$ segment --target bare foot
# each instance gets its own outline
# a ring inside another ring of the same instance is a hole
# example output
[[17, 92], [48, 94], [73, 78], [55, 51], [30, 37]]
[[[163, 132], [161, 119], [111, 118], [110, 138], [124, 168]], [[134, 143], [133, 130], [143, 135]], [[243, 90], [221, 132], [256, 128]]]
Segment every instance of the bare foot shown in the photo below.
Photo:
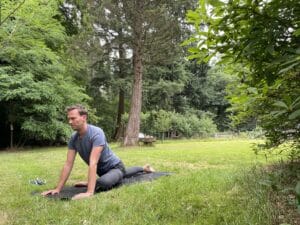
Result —
[[152, 168], [149, 164], [145, 164], [147, 165], [144, 165], [143, 170], [144, 172], [149, 173], [155, 172], [154, 168]]
[[84, 181], [80, 181], [82, 182], [78, 182], [73, 185], [76, 187], [87, 187], [88, 186], [88, 182]]

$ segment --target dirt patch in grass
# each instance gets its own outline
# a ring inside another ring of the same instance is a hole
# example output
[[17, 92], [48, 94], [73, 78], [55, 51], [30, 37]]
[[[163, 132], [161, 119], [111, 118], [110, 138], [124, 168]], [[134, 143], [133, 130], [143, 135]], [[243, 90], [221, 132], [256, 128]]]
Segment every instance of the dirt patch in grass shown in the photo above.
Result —
[[300, 225], [300, 213], [297, 209], [297, 201], [295, 188], [298, 181], [300, 181], [300, 161], [296, 162], [290, 163], [279, 163], [265, 168], [266, 173], [273, 191], [270, 194], [270, 199], [273, 205], [277, 212], [273, 224], [276, 225], [284, 224], [295, 225]]
[[272, 197], [271, 198], [274, 206], [276, 207], [278, 214], [276, 218], [274, 218], [274, 225], [286, 224], [295, 225], [300, 225], [300, 214], [297, 210], [297, 208], [295, 204], [295, 195], [291, 194], [287, 195], [278, 194], [276, 193], [272, 193]]
[[3, 225], [8, 223], [8, 214], [4, 212], [0, 211], [0, 225]]

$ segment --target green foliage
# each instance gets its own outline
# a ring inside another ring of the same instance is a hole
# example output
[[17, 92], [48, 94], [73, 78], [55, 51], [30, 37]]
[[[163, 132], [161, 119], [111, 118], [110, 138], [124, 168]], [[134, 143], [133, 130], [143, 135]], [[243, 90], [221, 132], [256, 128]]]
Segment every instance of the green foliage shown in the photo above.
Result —
[[217, 128], [215, 124], [209, 114], [203, 113], [202, 115], [198, 116], [196, 114], [188, 113], [182, 115], [175, 113], [177, 114], [173, 114], [172, 120], [173, 130], [177, 132], [185, 137], [205, 137], [209, 136], [217, 131]]
[[182, 92], [183, 92], [184, 88], [188, 81], [190, 75], [185, 67], [185, 63], [182, 59], [181, 61], [176, 61], [171, 64], [159, 65], [154, 64], [146, 66], [145, 74], [145, 78], [143, 94], [143, 107], [145, 111], [153, 109], [157, 110], [161, 109], [165, 110], [170, 111], [177, 107], [174, 101], [174, 97]]
[[[64, 142], [66, 138], [70, 133], [70, 130], [65, 122], [65, 114], [64, 109], [67, 105], [80, 102], [84, 102], [88, 100], [88, 96], [84, 94], [84, 90], [75, 84], [73, 80], [67, 73], [66, 64], [64, 64], [63, 51], [68, 40], [64, 29], [55, 18], [58, 13], [59, 6], [57, 1], [40, 2], [36, 1], [26, 1], [5, 23], [1, 25], [0, 36], [0, 86], [1, 88], [0, 99], [1, 110], [3, 110], [5, 115], [3, 126], [7, 129], [7, 125], [12, 124], [17, 128], [18, 136], [24, 138], [16, 140], [23, 144], [26, 140], [45, 141], [57, 141]], [[8, 12], [8, 5], [4, 1], [4, 13]]]
[[299, 47], [299, 16], [300, 2], [295, 0], [285, 1], [280, 0], [268, 1], [229, 1], [225, 4], [221, 1], [201, 0], [197, 10], [189, 12], [187, 18], [195, 26], [195, 34], [184, 44], [191, 44], [197, 42], [197, 47], [192, 46], [190, 58], [194, 58], [206, 62], [214, 58], [220, 58], [219, 62], [236, 68], [231, 70], [237, 75], [238, 79], [232, 83], [230, 90], [231, 96], [230, 102], [233, 106], [232, 111], [236, 123], [242, 123], [254, 118], [266, 132], [267, 141], [266, 147], [277, 146], [288, 141], [294, 142], [298, 147], [299, 139], [299, 108], [298, 104], [299, 90], [299, 71], [300, 65], [299, 56], [300, 52]]
[[295, 188], [296, 195], [297, 199], [297, 203], [298, 211], [300, 211], [300, 182], [299, 180]]
[[[164, 134], [164, 130], [171, 132], [171, 128], [167, 129], [169, 122], [160, 110], [161, 109], [168, 113], [173, 111], [186, 115], [186, 112], [194, 109], [212, 112], [218, 116], [212, 118], [220, 125], [220, 118], [225, 118], [222, 108], [226, 108], [227, 101], [223, 101], [223, 78], [219, 77], [198, 79], [198, 74], [194, 74], [183, 56], [183, 47], [179, 45], [190, 31], [190, 27], [185, 23], [184, 18], [187, 8], [193, 8], [196, 1], [179, 0], [167, 2], [155, 1], [149, 3], [144, 0], [144, 13], [137, 13], [134, 2], [114, 0], [97, 2], [97, 7], [89, 2], [78, 0], [58, 1], [52, 0], [47, 2], [43, 1], [26, 0], [22, 6], [3, 23], [0, 30], [0, 114], [4, 119], [0, 122], [1, 128], [0, 135], [6, 146], [9, 139], [9, 127], [11, 123], [14, 127], [15, 143], [46, 144], [64, 141], [70, 131], [65, 121], [64, 109], [66, 105], [79, 102], [85, 104], [90, 103], [97, 111], [98, 121], [93, 110], [90, 116], [90, 121], [95, 122], [106, 131], [108, 138], [114, 135], [118, 116], [129, 110], [129, 100], [132, 88], [132, 79], [133, 69], [131, 52], [134, 45], [135, 33], [131, 30], [138, 18], [145, 21], [142, 40], [143, 48], [143, 111], [151, 115], [151, 110], [156, 110], [152, 117], [157, 119], [155, 128], [148, 123], [146, 128], [155, 134]], [[176, 130], [183, 136], [189, 137], [202, 135], [206, 131], [201, 131], [191, 124], [198, 124], [198, 120], [203, 120], [198, 114], [189, 121], [183, 118], [179, 120], [183, 127], [177, 126]], [[7, 17], [15, 5], [16, 1], [2, 1], [2, 18]], [[116, 112], [117, 107], [123, 105], [123, 111]], [[174, 117], [172, 112], [170, 118]], [[214, 106], [210, 107], [213, 101]]]
[[[77, 15], [73, 11], [78, 10], [82, 16], [80, 31], [83, 39], [78, 38], [75, 47], [86, 52], [84, 57], [87, 62], [87, 69], [80, 74], [85, 80], [88, 92], [93, 99], [92, 104], [98, 111], [101, 120], [99, 124], [113, 136], [120, 132], [112, 132], [114, 127], [121, 128], [120, 119], [121, 115], [129, 111], [129, 101], [133, 86], [133, 55], [141, 54], [143, 65], [143, 103], [144, 111], [155, 109], [172, 110], [172, 96], [182, 90], [185, 77], [185, 72], [182, 65], [182, 49], [179, 44], [185, 34], [181, 32], [187, 28], [183, 26], [186, 8], [197, 2], [183, 0], [167, 2], [155, 1], [150, 2], [144, 1], [122, 1], [118, 0], [98, 1], [94, 3], [79, 0], [68, 0], [74, 7], [68, 11], [66, 6], [64, 10], [73, 19], [65, 19], [63, 23], [67, 22], [70, 29], [76, 22]], [[132, 55], [134, 48], [142, 48]], [[137, 24], [145, 24], [141, 27], [137, 31]], [[114, 106], [109, 106], [110, 102]]]
[[145, 134], [150, 134], [154, 135], [161, 134], [164, 139], [165, 133], [169, 133], [177, 136], [190, 138], [193, 137], [206, 137], [216, 132], [217, 130], [216, 126], [211, 117], [208, 113], [200, 113], [199, 117], [195, 112], [183, 114], [167, 111], [161, 110], [157, 111], [153, 111], [147, 112], [142, 114], [141, 119], [142, 120], [141, 129]]
[[209, 112], [215, 114], [214, 120], [217, 125], [219, 130], [223, 131], [229, 129], [229, 117], [226, 111], [229, 106], [230, 106], [229, 102], [226, 98], [226, 86], [233, 80], [232, 76], [225, 71], [224, 66], [215, 66], [211, 68], [206, 64], [202, 63], [198, 63], [194, 60], [187, 65], [187, 69], [190, 75], [188, 81], [185, 86], [184, 91], [180, 95], [181, 98], [186, 98], [188, 103], [188, 107], [198, 110]]
[[296, 32], [299, 24], [299, 2], [295, 0], [287, 1], [277, 0], [269, 2], [265, 1], [259, 3], [255, 1], [229, 1], [228, 4], [221, 3], [215, 4], [216, 1], [202, 0], [199, 9], [188, 14], [188, 20], [194, 24], [197, 32], [194, 36], [198, 35], [199, 45], [198, 51], [205, 57], [201, 58], [207, 60], [219, 53], [226, 57], [230, 56], [237, 61], [249, 62], [251, 66], [252, 72], [256, 74], [255, 78], [259, 80], [265, 79], [269, 82], [272, 82], [280, 72], [286, 72], [295, 69], [300, 66], [299, 62], [296, 62], [300, 54], [298, 45], [299, 37]]
[[289, 120], [295, 120], [300, 117], [300, 97], [299, 97], [292, 102], [290, 101], [292, 101], [289, 95], [288, 97], [287, 102], [281, 101], [280, 100], [276, 101], [273, 105], [274, 107], [278, 109], [276, 111], [272, 111], [271, 114], [276, 117], [280, 117], [282, 115], [286, 116], [288, 119]]
[[168, 131], [171, 127], [171, 118], [168, 112], [167, 112], [163, 110], [159, 110], [156, 115], [156, 117], [155, 121], [153, 125], [155, 129], [159, 132], [164, 132]]

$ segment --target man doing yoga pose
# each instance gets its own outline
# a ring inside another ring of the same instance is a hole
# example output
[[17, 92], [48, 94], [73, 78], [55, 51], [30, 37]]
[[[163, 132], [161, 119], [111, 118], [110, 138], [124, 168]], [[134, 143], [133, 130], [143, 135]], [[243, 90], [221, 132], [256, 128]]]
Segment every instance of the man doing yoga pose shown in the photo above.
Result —
[[[67, 117], [70, 125], [74, 131], [68, 144], [67, 158], [62, 170], [59, 181], [55, 189], [42, 192], [42, 196], [58, 194], [64, 186], [71, 172], [77, 152], [78, 152], [80, 156], [89, 166], [88, 173], [88, 181], [75, 184], [75, 186], [87, 186], [87, 192], [75, 195], [72, 199], [79, 199], [92, 196], [96, 191], [107, 190], [120, 183], [124, 176], [129, 176], [141, 172], [148, 172], [146, 173], [154, 172], [154, 170], [150, 165], [146, 165], [143, 167], [133, 167], [125, 169], [123, 162], [114, 153], [109, 147], [104, 133], [102, 129], [87, 123], [88, 111], [81, 105], [74, 105], [67, 108]], [[96, 178], [98, 174], [99, 178]]]

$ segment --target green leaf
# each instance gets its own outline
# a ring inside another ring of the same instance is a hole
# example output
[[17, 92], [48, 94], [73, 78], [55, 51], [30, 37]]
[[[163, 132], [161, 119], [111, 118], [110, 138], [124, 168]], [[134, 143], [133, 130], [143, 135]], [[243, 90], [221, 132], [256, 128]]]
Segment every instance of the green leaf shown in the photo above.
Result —
[[297, 37], [300, 36], [300, 28], [296, 30], [295, 30], [293, 34]]
[[252, 94], [258, 94], [257, 90], [258, 89], [254, 87], [251, 87], [247, 88], [247, 91]]
[[280, 101], [276, 101], [273, 105], [280, 108], [283, 108], [288, 110], [289, 108], [284, 102]]
[[209, 0], [209, 4], [217, 8], [218, 7], [223, 6], [225, 3], [219, 0]]
[[300, 106], [300, 96], [294, 101], [293, 101], [292, 105], [291, 105], [293, 109], [298, 109]]
[[191, 53], [199, 53], [199, 48], [192, 47], [187, 50]]
[[198, 39], [194, 37], [192, 37], [186, 40], [181, 43], [181, 46], [185, 46], [193, 43], [197, 41], [198, 41]]
[[187, 18], [189, 22], [198, 21], [200, 17], [199, 13], [195, 12], [197, 11], [188, 10], [187, 14]]
[[197, 60], [201, 59], [202, 56], [199, 54], [192, 54], [194, 55], [189, 55], [187, 58], [190, 60], [199, 59]]
[[289, 115], [288, 119], [291, 120], [293, 120], [299, 117], [300, 117], [300, 109], [297, 110]]
[[286, 113], [286, 111], [272, 111], [270, 114], [277, 117], [282, 115]]
[[203, 17], [206, 16], [206, 0], [201, 0], [199, 1], [200, 7], [199, 8], [201, 13]]
[[269, 47], [268, 45], [266, 49], [268, 53], [269, 52], [272, 56], [273, 55], [275, 51], [274, 50], [274, 46], [273, 45], [269, 45]]
[[287, 72], [297, 66], [300, 65], [300, 61], [297, 60], [297, 62], [292, 64], [287, 67], [284, 68], [279, 71], [279, 74], [282, 74]]
[[293, 110], [299, 109], [300, 107], [300, 101], [296, 102], [293, 102], [292, 107]]

